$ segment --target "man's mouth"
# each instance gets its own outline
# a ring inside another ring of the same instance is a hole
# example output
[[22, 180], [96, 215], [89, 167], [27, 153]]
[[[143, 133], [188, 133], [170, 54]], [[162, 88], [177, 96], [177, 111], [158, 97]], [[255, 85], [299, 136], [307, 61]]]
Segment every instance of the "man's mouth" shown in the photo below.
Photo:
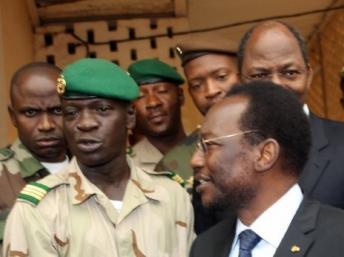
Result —
[[87, 153], [91, 153], [97, 150], [101, 147], [102, 143], [101, 141], [93, 139], [78, 139], [76, 143], [77, 148], [82, 152]]
[[61, 142], [60, 138], [55, 137], [51, 137], [49, 138], [41, 138], [36, 141], [38, 146], [41, 147], [52, 147], [57, 145], [61, 143]]
[[203, 175], [200, 175], [196, 180], [196, 190], [199, 194], [200, 193], [211, 183], [211, 178], [207, 176]]

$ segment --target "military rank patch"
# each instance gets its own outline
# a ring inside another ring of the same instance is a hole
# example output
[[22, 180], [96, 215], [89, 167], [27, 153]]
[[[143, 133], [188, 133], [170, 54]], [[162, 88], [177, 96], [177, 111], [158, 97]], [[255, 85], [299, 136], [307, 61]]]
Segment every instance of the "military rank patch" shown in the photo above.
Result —
[[36, 182], [32, 182], [28, 184], [24, 187], [24, 189], [19, 194], [17, 199], [23, 201], [27, 202], [35, 206], [41, 201], [50, 190], [52, 188], [50, 188], [43, 184]]

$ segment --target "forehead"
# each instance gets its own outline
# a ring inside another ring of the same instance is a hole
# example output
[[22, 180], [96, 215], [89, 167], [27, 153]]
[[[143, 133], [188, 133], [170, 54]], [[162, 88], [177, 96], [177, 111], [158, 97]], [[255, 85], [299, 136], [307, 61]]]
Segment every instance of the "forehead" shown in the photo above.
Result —
[[294, 36], [288, 29], [281, 25], [279, 26], [278, 25], [271, 27], [258, 27], [252, 34], [246, 45], [243, 63], [244, 63], [244, 67], [257, 64], [257, 62], [262, 62], [262, 64], [269, 66], [280, 66], [286, 64], [294, 64], [303, 65], [305, 64], [303, 59], [301, 50], [297, 40]]
[[240, 120], [242, 115], [247, 108], [248, 105], [248, 101], [247, 97], [241, 96], [231, 96], [227, 97], [214, 105], [209, 111], [205, 117], [202, 127], [202, 134], [209, 134], [213, 135], [220, 136], [227, 134], [234, 133], [240, 131]]
[[237, 69], [236, 58], [232, 56], [221, 54], [217, 54], [213, 53], [215, 54], [207, 54], [196, 58], [192, 60], [185, 64], [184, 69], [185, 74], [188, 78], [192, 78], [192, 77], [204, 72], [210, 72], [215, 71], [222, 68], [228, 68], [236, 70]]
[[21, 76], [14, 88], [14, 92], [13, 96], [15, 101], [19, 99], [21, 101], [35, 98], [39, 98], [43, 100], [50, 97], [54, 97], [59, 98], [56, 89], [56, 79], [59, 74], [28, 74]]

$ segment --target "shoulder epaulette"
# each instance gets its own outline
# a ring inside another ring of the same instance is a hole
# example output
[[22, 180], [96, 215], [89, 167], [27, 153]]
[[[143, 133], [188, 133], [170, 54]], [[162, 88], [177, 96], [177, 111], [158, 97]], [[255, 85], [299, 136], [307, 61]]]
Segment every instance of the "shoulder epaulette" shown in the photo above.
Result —
[[143, 169], [145, 172], [151, 175], [160, 176], [164, 176], [169, 178], [180, 184], [183, 187], [185, 187], [187, 183], [181, 176], [176, 173], [172, 171], [162, 171], [156, 172], [158, 171], [152, 171], [144, 169]]
[[17, 198], [18, 200], [27, 202], [35, 206], [39, 205], [38, 204], [46, 195], [51, 189], [51, 188], [41, 183], [35, 182], [31, 182], [24, 187], [20, 193]]
[[1, 149], [0, 150], [0, 161], [5, 161], [11, 158], [14, 154], [14, 152], [10, 149], [6, 147]]

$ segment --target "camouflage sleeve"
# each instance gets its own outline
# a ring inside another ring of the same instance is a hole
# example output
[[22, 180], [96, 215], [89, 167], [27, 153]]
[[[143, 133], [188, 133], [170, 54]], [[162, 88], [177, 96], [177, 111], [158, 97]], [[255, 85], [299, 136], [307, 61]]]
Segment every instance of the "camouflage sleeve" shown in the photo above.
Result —
[[53, 246], [52, 233], [37, 209], [27, 203], [17, 202], [11, 212], [6, 223], [3, 246], [3, 257], [56, 257], [59, 255], [54, 244]]

